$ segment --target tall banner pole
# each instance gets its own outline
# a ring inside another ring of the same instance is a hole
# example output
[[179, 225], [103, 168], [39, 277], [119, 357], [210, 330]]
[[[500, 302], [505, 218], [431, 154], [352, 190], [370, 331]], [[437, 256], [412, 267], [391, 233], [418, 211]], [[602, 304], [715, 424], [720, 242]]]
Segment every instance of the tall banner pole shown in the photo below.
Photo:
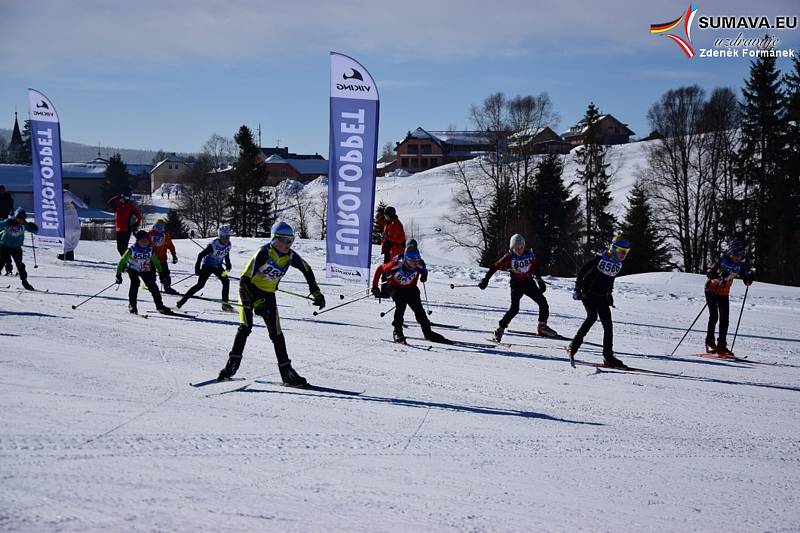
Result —
[[36, 237], [36, 243], [47, 246], [59, 246], [63, 248], [65, 239], [63, 193], [60, 125], [58, 116], [52, 102], [40, 92], [29, 88], [28, 93], [31, 130], [32, 163], [33, 171], [33, 202], [36, 222], [40, 230]]
[[328, 192], [326, 277], [335, 277], [360, 283], [369, 282], [376, 171], [379, 113], [379, 95], [375, 82], [365, 67], [351, 57], [331, 51], [330, 122], [330, 134]]

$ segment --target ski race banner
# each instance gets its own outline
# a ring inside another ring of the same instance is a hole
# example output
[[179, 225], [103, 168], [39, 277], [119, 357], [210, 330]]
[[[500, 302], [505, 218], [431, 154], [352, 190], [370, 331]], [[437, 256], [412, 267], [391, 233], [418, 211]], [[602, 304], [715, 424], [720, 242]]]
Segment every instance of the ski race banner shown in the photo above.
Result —
[[331, 52], [330, 135], [328, 191], [326, 276], [365, 283], [369, 282], [378, 133], [379, 111], [379, 96], [375, 82], [367, 70], [357, 61], [343, 54]]
[[51, 101], [41, 93], [29, 87], [28, 91], [31, 126], [31, 138], [33, 177], [33, 202], [36, 223], [40, 229], [35, 240], [42, 245], [63, 246], [65, 234], [62, 177], [61, 143], [59, 118]]

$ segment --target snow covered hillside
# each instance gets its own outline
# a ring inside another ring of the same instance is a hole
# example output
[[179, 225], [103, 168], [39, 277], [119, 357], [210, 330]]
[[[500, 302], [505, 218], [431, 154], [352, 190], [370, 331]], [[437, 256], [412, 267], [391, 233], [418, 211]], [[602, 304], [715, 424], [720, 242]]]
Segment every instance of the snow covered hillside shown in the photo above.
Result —
[[[237, 328], [237, 318], [210, 302], [192, 300], [184, 308], [192, 317], [156, 316], [148, 292], [139, 292], [139, 309], [151, 318], [127, 314], [127, 282], [72, 311], [71, 306], [113, 282], [117, 253], [112, 242], [81, 242], [74, 263], [61, 264], [50, 251], [37, 249], [38, 269], [34, 269], [30, 248], [25, 253], [35, 293], [18, 291], [18, 278], [1, 277], [0, 302], [0, 529], [7, 531], [577, 531], [795, 531], [800, 521], [800, 289], [756, 283], [751, 287], [734, 351], [747, 361], [729, 362], [692, 356], [702, 347], [704, 316], [674, 357], [667, 356], [702, 306], [702, 276], [673, 273], [633, 275], [618, 280], [614, 313], [616, 355], [629, 364], [655, 373], [623, 373], [566, 363], [562, 342], [507, 333], [508, 347], [486, 340], [508, 304], [507, 276], [497, 274], [486, 291], [470, 288], [451, 290], [448, 284], [478, 281], [483, 272], [452, 254], [444, 254], [426, 241], [420, 248], [432, 268], [427, 288], [435, 330], [472, 346], [405, 347], [391, 343], [390, 317], [379, 317], [392, 303], [370, 299], [314, 317], [309, 303], [285, 293], [277, 297], [293, 366], [312, 383], [331, 390], [299, 390], [279, 386], [274, 352], [262, 323], [252, 331], [238, 376], [247, 380], [193, 389], [188, 383], [214, 378], [224, 363]], [[434, 176], [413, 195], [416, 177], [379, 181], [379, 193], [396, 205], [403, 221], [414, 219], [425, 232], [435, 232], [433, 219], [447, 202], [425, 188], [448, 187]], [[570, 297], [571, 279], [549, 279], [550, 326], [571, 337], [585, 313]], [[358, 288], [323, 279], [324, 242], [304, 241], [295, 246], [313, 266], [330, 307]], [[174, 281], [191, 273], [197, 248], [191, 241], [177, 241], [180, 262], [172, 268]], [[530, 332], [536, 324], [535, 305], [526, 299], [510, 329]], [[260, 243], [234, 238], [233, 265], [237, 273]], [[281, 288], [305, 292], [302, 275], [291, 270]], [[577, 359], [588, 363], [602, 360], [596, 344], [586, 344]], [[737, 281], [732, 298], [732, 331], [742, 302], [743, 286]], [[211, 279], [202, 296], [219, 297], [219, 283]], [[408, 336], [420, 337], [411, 312], [407, 312]], [[597, 344], [602, 334], [598, 323], [586, 340]], [[403, 182], [408, 194], [393, 194]]]

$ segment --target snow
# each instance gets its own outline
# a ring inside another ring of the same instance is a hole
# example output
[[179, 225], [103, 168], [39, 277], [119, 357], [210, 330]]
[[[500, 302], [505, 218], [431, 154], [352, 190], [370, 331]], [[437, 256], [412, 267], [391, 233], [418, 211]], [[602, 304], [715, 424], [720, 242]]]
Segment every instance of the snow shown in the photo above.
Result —
[[[702, 276], [676, 273], [645, 274], [621, 278], [617, 284], [614, 334], [617, 355], [628, 364], [665, 373], [661, 375], [611, 373], [584, 366], [572, 369], [565, 360], [563, 342], [507, 334], [514, 346], [479, 349], [435, 346], [430, 352], [391, 344], [390, 318], [378, 317], [392, 302], [369, 299], [313, 318], [311, 305], [285, 293], [277, 297], [293, 366], [314, 384], [362, 394], [294, 390], [268, 383], [278, 379], [274, 353], [262, 323], [252, 331], [239, 374], [248, 380], [194, 389], [187, 382], [213, 378], [224, 363], [237, 328], [237, 318], [209, 302], [192, 301], [183, 308], [196, 318], [134, 317], [126, 312], [127, 281], [73, 311], [70, 307], [112, 283], [117, 254], [113, 242], [81, 242], [74, 263], [58, 262], [53, 251], [37, 249], [38, 268], [34, 270], [31, 249], [24, 250], [33, 286], [50, 293], [18, 291], [18, 278], [0, 277], [0, 315], [0, 472], [0, 529], [11, 531], [511, 531], [788, 531], [800, 524], [800, 330], [800, 289], [755, 283], [749, 292], [735, 351], [753, 361], [736, 363], [693, 357], [702, 344], [704, 316], [673, 358], [667, 356], [702, 306]], [[508, 304], [507, 275], [497, 274], [486, 291], [470, 288], [451, 290], [448, 283], [479, 279], [483, 272], [454, 254], [443, 254], [427, 240], [420, 248], [432, 268], [427, 287], [434, 322], [462, 326], [458, 329], [434, 328], [455, 340], [484, 343]], [[444, 179], [434, 172], [425, 178], [379, 179], [379, 193], [427, 235], [435, 233], [419, 204], [440, 212], [446, 204]], [[571, 279], [549, 278], [550, 326], [570, 337], [585, 314], [570, 297]], [[356, 288], [323, 278], [324, 242], [300, 240], [295, 247], [313, 267], [331, 307]], [[176, 241], [180, 263], [172, 265], [174, 281], [191, 273], [198, 248], [190, 241]], [[237, 275], [260, 242], [235, 238], [232, 260]], [[526, 299], [511, 328], [530, 331], [536, 324], [535, 304]], [[731, 297], [732, 331], [742, 302], [743, 286], [737, 281]], [[301, 274], [293, 269], [281, 285], [286, 290], [305, 291]], [[578, 359], [599, 362], [599, 348], [587, 344]], [[148, 292], [139, 291], [140, 312], [154, 313]], [[202, 296], [219, 297], [219, 283], [211, 279]], [[410, 311], [406, 313], [409, 335], [420, 336]], [[603, 335], [598, 323], [586, 339], [597, 344]]]

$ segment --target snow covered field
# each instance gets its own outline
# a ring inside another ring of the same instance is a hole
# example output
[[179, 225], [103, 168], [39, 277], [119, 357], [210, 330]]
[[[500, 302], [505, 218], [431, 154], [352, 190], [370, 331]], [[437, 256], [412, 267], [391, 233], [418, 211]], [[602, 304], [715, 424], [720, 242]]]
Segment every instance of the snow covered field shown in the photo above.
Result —
[[[800, 289], [755, 283], [751, 288], [735, 351], [753, 362], [732, 363], [691, 356], [701, 348], [705, 316], [672, 359], [667, 355], [702, 306], [702, 276], [672, 273], [639, 275], [618, 280], [614, 314], [617, 355], [628, 364], [664, 374], [615, 373], [566, 363], [562, 342], [508, 334], [509, 347], [468, 348], [437, 346], [428, 351], [391, 344], [390, 317], [378, 317], [391, 303], [368, 300], [313, 318], [310, 304], [283, 293], [278, 298], [293, 366], [312, 383], [342, 391], [321, 392], [292, 389], [272, 384], [278, 377], [274, 355], [263, 324], [253, 330], [239, 374], [248, 380], [193, 389], [187, 383], [217, 376], [236, 332], [237, 320], [210, 302], [192, 301], [184, 308], [196, 318], [129, 316], [126, 307], [127, 282], [74, 311], [69, 307], [112, 282], [116, 251], [111, 242], [82, 242], [75, 254], [81, 261], [64, 265], [44, 250], [37, 250], [39, 269], [33, 269], [30, 249], [25, 251], [33, 286], [50, 293], [19, 292], [17, 278], [0, 277], [0, 316], [0, 530], [45, 531], [577, 531], [798, 531], [800, 514]], [[487, 290], [449, 288], [449, 283], [476, 282], [483, 272], [452, 255], [445, 258], [423, 242], [421, 250], [432, 265], [428, 288], [432, 321], [461, 327], [435, 329], [456, 340], [484, 344], [508, 304], [507, 276], [497, 274]], [[581, 306], [570, 299], [571, 280], [551, 278], [548, 293], [552, 327], [570, 337], [584, 316]], [[321, 278], [325, 243], [305, 240], [296, 246], [317, 272], [330, 307], [355, 288]], [[197, 248], [189, 241], [179, 241], [173, 280], [190, 273]], [[233, 268], [239, 272], [259, 242], [234, 238]], [[536, 322], [535, 305], [526, 300], [511, 329], [531, 330]], [[304, 292], [301, 274], [292, 270], [281, 287]], [[733, 331], [744, 287], [737, 281], [732, 301]], [[599, 363], [599, 348], [587, 344], [578, 359]], [[148, 292], [140, 292], [140, 313], [154, 311]], [[219, 297], [219, 283], [211, 279], [202, 295]], [[586, 339], [598, 343], [602, 332], [598, 323]], [[408, 311], [409, 335], [420, 335]]]

